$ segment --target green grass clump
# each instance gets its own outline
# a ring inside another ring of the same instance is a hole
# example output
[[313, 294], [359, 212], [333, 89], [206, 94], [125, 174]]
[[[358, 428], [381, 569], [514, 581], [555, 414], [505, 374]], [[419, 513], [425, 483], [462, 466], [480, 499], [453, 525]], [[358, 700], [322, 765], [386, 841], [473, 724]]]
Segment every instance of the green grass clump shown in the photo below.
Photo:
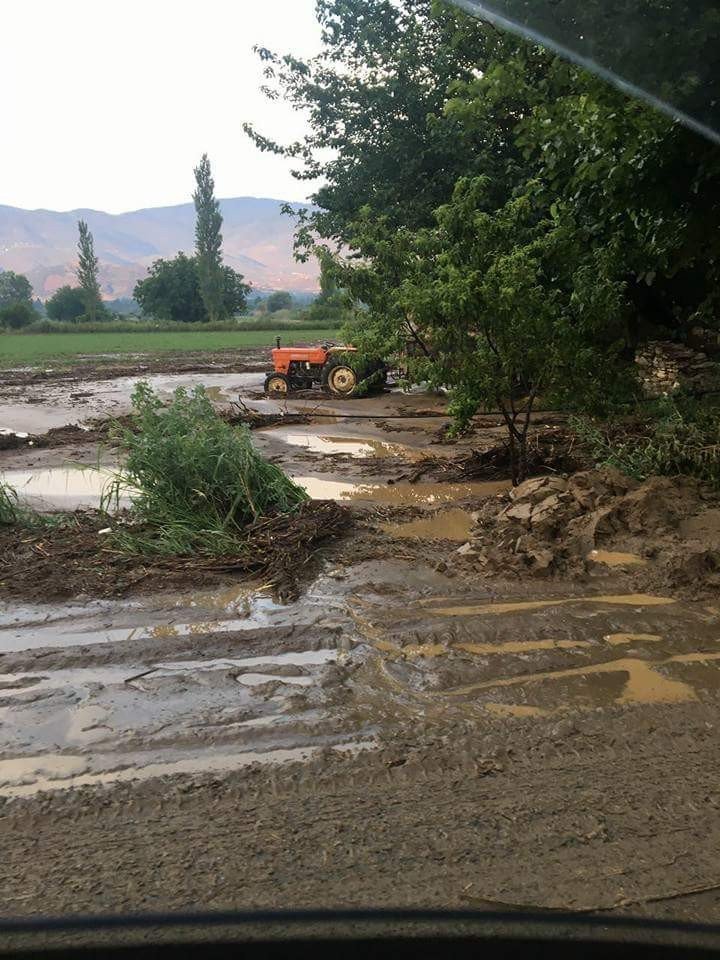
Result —
[[53, 527], [58, 527], [70, 522], [72, 518], [64, 513], [43, 514], [29, 507], [22, 505], [14, 488], [0, 480], [0, 527], [15, 527], [30, 530], [36, 530]]
[[245, 528], [259, 519], [294, 512], [307, 498], [305, 491], [290, 480], [278, 467], [265, 460], [253, 446], [247, 427], [233, 427], [218, 416], [202, 386], [189, 393], [181, 388], [175, 391], [173, 402], [166, 408], [147, 383], [139, 382], [132, 394], [134, 429], [122, 431], [120, 439], [127, 452], [127, 461], [108, 491], [105, 507], [127, 491], [133, 498], [132, 515], [134, 523], [124, 532], [115, 534], [116, 542], [127, 551], [161, 555], [220, 554], [237, 553], [241, 548]]
[[16, 491], [8, 485], [0, 482], [0, 526], [13, 526], [18, 523], [21, 515], [21, 510], [18, 503], [18, 499]]
[[615, 467], [631, 477], [642, 480], [654, 475], [677, 476], [686, 475], [720, 486], [720, 404], [716, 398], [697, 398], [677, 396], [643, 404], [638, 411], [638, 416], [629, 424], [602, 425], [590, 420], [574, 420], [572, 425], [579, 438], [594, 460], [600, 464]]
[[51, 362], [69, 362], [81, 355], [110, 362], [123, 355], [172, 354], [189, 351], [197, 352], [222, 351], [274, 345], [276, 336], [282, 335], [283, 345], [312, 344], [327, 339], [334, 339], [333, 331], [322, 329], [301, 327], [297, 325], [256, 330], [238, 325], [230, 330], [185, 329], [178, 326], [169, 331], [165, 330], [132, 332], [86, 332], [29, 334], [25, 333], [4, 333], [0, 335], [0, 368]]

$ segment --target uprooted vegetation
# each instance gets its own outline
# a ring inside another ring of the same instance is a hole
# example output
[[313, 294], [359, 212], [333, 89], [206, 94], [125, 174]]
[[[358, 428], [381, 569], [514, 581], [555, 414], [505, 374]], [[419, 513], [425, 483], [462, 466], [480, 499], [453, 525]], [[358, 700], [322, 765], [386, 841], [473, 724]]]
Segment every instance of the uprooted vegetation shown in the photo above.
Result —
[[[127, 453], [126, 463], [116, 474], [103, 499], [103, 509], [72, 514], [39, 514], [21, 505], [13, 491], [5, 487], [0, 490], [0, 593], [39, 599], [60, 599], [86, 592], [98, 596], [120, 596], [137, 589], [185, 583], [214, 582], [236, 575], [260, 577], [285, 597], [294, 594], [301, 574], [310, 572], [319, 544], [344, 533], [350, 527], [349, 511], [333, 502], [310, 501], [303, 489], [254, 450], [247, 425], [233, 426], [215, 412], [204, 390], [178, 391], [167, 408], [145, 383], [139, 383], [134, 393], [132, 421], [115, 425], [115, 440]], [[131, 496], [131, 509], [119, 511], [120, 497]]]
[[172, 556], [195, 552], [218, 556], [232, 551], [248, 526], [264, 518], [293, 514], [308, 498], [304, 490], [293, 482], [280, 468], [264, 459], [255, 449], [246, 426], [233, 427], [217, 415], [202, 386], [189, 393], [180, 387], [168, 408], [146, 383], [140, 382], [132, 394], [133, 425], [120, 431], [119, 442], [126, 452], [126, 460], [103, 499], [107, 508], [128, 492], [132, 497], [131, 523], [113, 532], [113, 541], [124, 551]]
[[720, 405], [716, 398], [699, 398], [677, 396], [663, 398], [653, 403], [646, 403], [634, 418], [601, 423], [582, 418], [572, 422], [573, 429], [593, 460], [599, 464], [613, 467], [636, 479], [644, 480], [653, 475], [674, 476], [687, 475], [720, 486]]
[[290, 518], [281, 515], [251, 524], [226, 555], [147, 556], [121, 551], [108, 540], [106, 516], [96, 512], [77, 513], [70, 516], [65, 524], [43, 529], [0, 527], [0, 595], [43, 601], [63, 600], [83, 594], [98, 597], [118, 597], [160, 589], [226, 583], [234, 579], [257, 578], [284, 598], [295, 597], [303, 576], [311, 576], [315, 569], [313, 561], [321, 545], [344, 534], [351, 527], [347, 510], [331, 501], [304, 502]]

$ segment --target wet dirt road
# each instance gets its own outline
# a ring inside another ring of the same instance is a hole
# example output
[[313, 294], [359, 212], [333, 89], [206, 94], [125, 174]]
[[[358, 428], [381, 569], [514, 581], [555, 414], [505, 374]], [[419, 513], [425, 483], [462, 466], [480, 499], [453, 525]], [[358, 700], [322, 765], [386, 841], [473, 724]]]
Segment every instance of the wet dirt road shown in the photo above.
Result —
[[[720, 651], [720, 605], [636, 588], [623, 569], [610, 566], [591, 582], [487, 580], [457, 576], [451, 560], [468, 531], [471, 511], [486, 498], [501, 495], [507, 484], [386, 483], [407, 472], [427, 448], [440, 457], [458, 449], [436, 442], [437, 420], [401, 422], [391, 433], [382, 424], [400, 409], [442, 411], [439, 398], [382, 396], [366, 420], [325, 422], [261, 431], [257, 442], [319, 496], [339, 496], [359, 513], [357, 538], [328, 549], [320, 573], [293, 604], [280, 604], [258, 583], [106, 601], [80, 596], [64, 606], [5, 601], [0, 607], [0, 866], [6, 913], [21, 914], [257, 906], [414, 905], [594, 909], [717, 920], [720, 900], [720, 799], [716, 764]], [[3, 472], [62, 470], [68, 450], [6, 451], [0, 460]], [[58, 476], [37, 493], [56, 504]], [[245, 383], [245, 401], [261, 404], [252, 383]], [[97, 463], [97, 451], [85, 451], [84, 464]], [[221, 390], [236, 390], [232, 373]]]

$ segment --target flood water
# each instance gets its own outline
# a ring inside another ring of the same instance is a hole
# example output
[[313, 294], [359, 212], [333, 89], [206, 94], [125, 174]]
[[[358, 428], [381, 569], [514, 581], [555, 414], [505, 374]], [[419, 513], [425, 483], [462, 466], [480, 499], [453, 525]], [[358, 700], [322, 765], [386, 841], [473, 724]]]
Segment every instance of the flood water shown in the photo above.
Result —
[[[509, 489], [509, 482], [463, 483], [371, 483], [342, 481], [301, 475], [292, 477], [314, 499], [333, 499], [341, 501], [361, 500], [396, 505], [429, 505], [446, 503], [470, 497], [494, 496]], [[98, 508], [103, 495], [107, 495], [115, 475], [112, 468], [75, 465], [66, 465], [61, 467], [33, 470], [10, 470], [0, 474], [0, 479], [17, 491], [19, 496], [40, 509], [71, 510], [81, 507]], [[111, 502], [110, 506], [128, 506], [132, 498], [131, 489], [125, 488], [118, 501]]]
[[[510, 481], [454, 483], [407, 482], [418, 459], [439, 454], [428, 438], [437, 434], [437, 420], [383, 429], [369, 418], [357, 425], [330, 419], [340, 403], [323, 408], [331, 416], [312, 424], [263, 430], [255, 442], [281, 462], [312, 497], [352, 504], [416, 508], [408, 519], [375, 523], [387, 536], [387, 557], [324, 568], [297, 601], [285, 605], [269, 594], [267, 583], [239, 584], [117, 601], [78, 600], [65, 605], [0, 604], [0, 630], [0, 795], [15, 797], [48, 790], [177, 774], [225, 773], [256, 763], [280, 763], [311, 758], [320, 752], [371, 749], [397, 729], [449, 718], [484, 730], [495, 724], [537, 724], [540, 719], [590, 711], [668, 709], [720, 696], [720, 613], [712, 606], [614, 586], [593, 594], [593, 583], [487, 582], [481, 570], [468, 582], [441, 573], [437, 560], [469, 538], [475, 500], [506, 494]], [[8, 470], [1, 476], [22, 498], [43, 509], [97, 508], [113, 477], [113, 465], [51, 462], [46, 468]], [[256, 398], [263, 374], [153, 376], [150, 383], [167, 397], [175, 387], [204, 383], [215, 403], [226, 404], [244, 389], [255, 407], [275, 403]], [[102, 411], [124, 412], [135, 378], [83, 385]], [[639, 553], [598, 550], [589, 555], [605, 577], [616, 578], [649, 564]], [[418, 550], [401, 540], [429, 541], [425, 559], [402, 558]], [[420, 412], [430, 401], [416, 394], [408, 400]], [[372, 408], [390, 413], [393, 403], [383, 396]], [[38, 413], [53, 418], [53, 398]], [[70, 422], [60, 406], [60, 423]]]
[[401, 444], [368, 437], [348, 436], [341, 432], [332, 432], [322, 425], [313, 424], [306, 427], [277, 427], [265, 435], [275, 440], [279, 440], [293, 447], [303, 448], [309, 452], [331, 456], [339, 454], [357, 459], [372, 458], [384, 458], [401, 456], [410, 460], [420, 459], [425, 455], [422, 450]]

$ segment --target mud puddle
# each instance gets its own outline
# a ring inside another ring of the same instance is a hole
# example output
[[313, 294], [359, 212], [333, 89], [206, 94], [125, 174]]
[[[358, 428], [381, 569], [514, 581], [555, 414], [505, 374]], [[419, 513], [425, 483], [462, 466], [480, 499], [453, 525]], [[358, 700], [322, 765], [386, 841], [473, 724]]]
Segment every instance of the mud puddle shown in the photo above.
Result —
[[[465, 720], [480, 723], [524, 721], [595, 709], [634, 709], [706, 701], [720, 694], [720, 617], [714, 608], [646, 594], [539, 597], [497, 601], [455, 584], [426, 565], [375, 560], [323, 573], [298, 602], [284, 606], [240, 588], [156, 599], [153, 613], [149, 599], [123, 611], [123, 604], [90, 605], [83, 613], [68, 610], [64, 621], [41, 623], [43, 607], [26, 609], [17, 625], [5, 623], [16, 654], [7, 653], [0, 687], [0, 794], [20, 797], [40, 790], [183, 773], [224, 773], [252, 762], [310, 758], [324, 748], [339, 749], [348, 744], [373, 745], [381, 734], [391, 738], [397, 725]], [[253, 625], [242, 632], [215, 633], [219, 623]], [[76, 637], [87, 645], [78, 657], [67, 639]]]
[[83, 756], [46, 755], [42, 757], [0, 761], [0, 797], [29, 797], [43, 792], [92, 786], [107, 786], [125, 782], [172, 776], [225, 775], [256, 764], [273, 765], [310, 760], [324, 749], [341, 754], [355, 754], [374, 747], [374, 743], [359, 741], [325, 747], [305, 747], [239, 752], [207, 751], [201, 756], [177, 751], [162, 761], [154, 760], [150, 754], [140, 753], [98, 756], [91, 762]]
[[149, 648], [175, 640], [225, 633], [243, 632], [284, 624], [290, 616], [296, 624], [305, 624], [327, 618], [332, 606], [319, 597], [317, 602], [306, 599], [294, 604], [285, 605], [264, 594], [260, 585], [236, 584], [226, 590], [160, 597], [155, 604], [152, 597], [139, 602], [96, 601], [87, 605], [59, 605], [50, 608], [36, 605], [0, 604], [0, 653], [94, 645], [147, 643]]
[[333, 499], [343, 501], [365, 501], [403, 506], [420, 506], [447, 503], [473, 497], [478, 498], [495, 496], [508, 490], [510, 486], [509, 481], [474, 482], [462, 483], [422, 483], [412, 484], [404, 482], [392, 484], [374, 484], [354, 483], [307, 476], [296, 476], [292, 478], [307, 490], [310, 496], [316, 499]]
[[67, 465], [62, 467], [36, 470], [11, 470], [0, 474], [0, 480], [14, 489], [20, 498], [38, 509], [48, 511], [54, 510], [71, 511], [80, 508], [99, 508], [104, 497], [110, 510], [129, 507], [131, 499], [127, 490], [122, 496], [110, 498], [110, 490], [114, 476], [112, 469], [77, 465]]
[[446, 598], [419, 601], [415, 609], [396, 610], [393, 625], [389, 630], [385, 612], [371, 604], [356, 603], [354, 615], [360, 634], [380, 652], [380, 672], [394, 698], [409, 699], [436, 713], [456, 710], [512, 716], [543, 716], [575, 710], [688, 702], [720, 695], [720, 618], [714, 608], [649, 594], [612, 595], [511, 601], [499, 603], [448, 603]]
[[106, 664], [68, 669], [33, 670], [0, 675], [0, 751], [9, 759], [0, 761], [0, 794], [12, 795], [48, 788], [51, 781], [66, 786], [144, 778], [176, 773], [226, 772], [253, 762], [305, 758], [321, 747], [341, 747], [357, 741], [358, 725], [348, 723], [334, 707], [334, 697], [326, 679], [352, 655], [336, 647], [313, 650], [302, 649], [244, 657], [235, 656], [173, 661], [160, 659], [153, 663]]
[[647, 560], [637, 554], [623, 552], [595, 549], [589, 552], [588, 558], [597, 563], [610, 567], [623, 567], [644, 566], [647, 564]]
[[410, 460], [423, 458], [423, 453], [419, 450], [403, 445], [369, 437], [348, 436], [339, 430], [335, 431], [321, 423], [302, 428], [297, 427], [293, 428], [280, 427], [273, 430], [269, 438], [280, 441], [292, 447], [298, 447], [313, 453], [328, 455], [345, 455], [355, 459], [401, 457]]
[[393, 537], [426, 540], [444, 539], [464, 542], [468, 540], [473, 523], [470, 511], [463, 510], [459, 508], [454, 508], [440, 511], [432, 516], [402, 523], [388, 523], [380, 525], [381, 529]]

